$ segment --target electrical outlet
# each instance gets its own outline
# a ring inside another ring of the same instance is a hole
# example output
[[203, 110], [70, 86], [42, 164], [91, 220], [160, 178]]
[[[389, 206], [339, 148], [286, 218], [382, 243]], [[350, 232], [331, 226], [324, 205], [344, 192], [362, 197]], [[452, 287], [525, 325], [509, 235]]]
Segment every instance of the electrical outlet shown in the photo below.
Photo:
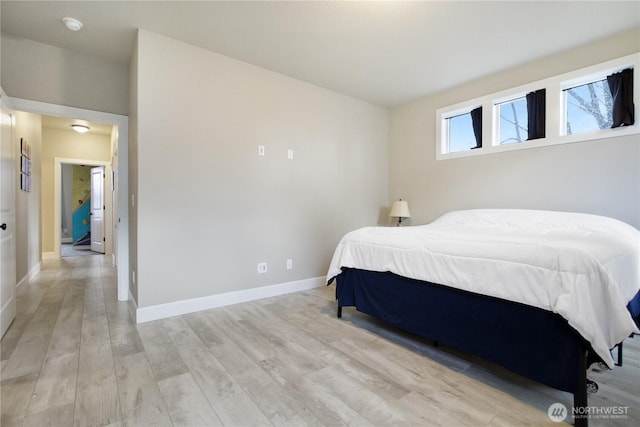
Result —
[[265, 156], [265, 146], [263, 145], [259, 145], [258, 148], [258, 156]]
[[289, 270], [293, 269], [293, 260], [291, 259], [287, 259], [286, 263], [286, 267], [288, 271]]
[[257, 273], [259, 274], [266, 273], [267, 271], [267, 262], [257, 263]]

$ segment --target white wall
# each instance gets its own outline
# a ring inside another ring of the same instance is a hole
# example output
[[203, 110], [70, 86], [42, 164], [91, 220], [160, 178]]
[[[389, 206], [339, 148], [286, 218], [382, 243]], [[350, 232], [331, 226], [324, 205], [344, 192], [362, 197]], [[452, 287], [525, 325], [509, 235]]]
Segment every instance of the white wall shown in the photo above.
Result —
[[1, 53], [0, 70], [1, 84], [8, 96], [42, 102], [124, 115], [128, 114], [128, 65], [110, 61], [97, 57], [13, 36], [3, 33], [0, 41]]
[[[137, 304], [141, 307], [324, 276], [333, 250], [344, 233], [357, 227], [377, 224], [380, 210], [388, 205], [388, 117], [385, 109], [152, 33], [140, 31], [135, 62], [137, 99], [136, 115], [137, 129], [130, 138], [130, 147], [137, 147], [130, 160], [137, 172], [137, 186], [131, 181], [131, 193], [135, 195], [137, 222], [137, 263], [131, 263], [137, 275]], [[268, 262], [268, 273], [257, 275], [257, 262]], [[259, 144], [266, 146], [266, 157], [257, 157]], [[285, 261], [290, 258], [294, 260], [294, 270], [286, 270]], [[287, 160], [287, 149], [294, 149], [294, 160]]]
[[121, 206], [121, 210], [128, 209], [128, 251], [129, 271], [127, 271], [127, 280], [130, 298], [133, 304], [129, 306], [133, 309], [138, 302], [138, 290], [137, 283], [133, 278], [133, 274], [136, 274], [137, 266], [138, 241], [137, 226], [138, 222], [137, 207], [135, 200], [138, 195], [138, 100], [138, 83], [141, 78], [138, 68], [138, 38], [136, 38], [134, 49], [130, 62], [129, 71], [129, 116], [128, 139], [127, 153], [128, 159], [128, 196], [126, 206]]
[[21, 284], [30, 275], [36, 274], [40, 270], [41, 253], [40, 232], [41, 228], [40, 223], [41, 169], [41, 140], [42, 136], [40, 115], [16, 111], [15, 137], [16, 149], [16, 172], [20, 172], [20, 139], [24, 138], [29, 144], [31, 148], [31, 192], [21, 191], [18, 184], [16, 190], [16, 273], [17, 283]]
[[436, 161], [436, 109], [577, 69], [640, 51], [640, 31], [634, 30], [583, 47], [509, 70], [432, 95], [392, 109], [390, 113], [390, 197], [394, 199], [400, 197], [410, 202], [413, 224], [425, 223], [450, 210], [487, 207], [502, 208], [525, 208], [576, 211], [605, 215], [620, 219], [636, 227], [640, 227], [640, 139], [638, 135], [456, 159]]

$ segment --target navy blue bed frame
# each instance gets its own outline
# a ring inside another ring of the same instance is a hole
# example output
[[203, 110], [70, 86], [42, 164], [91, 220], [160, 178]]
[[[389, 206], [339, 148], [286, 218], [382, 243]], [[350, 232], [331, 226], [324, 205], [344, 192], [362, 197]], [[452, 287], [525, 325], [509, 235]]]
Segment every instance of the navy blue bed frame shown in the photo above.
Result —
[[[402, 277], [389, 272], [375, 272], [342, 267], [342, 273], [336, 277], [336, 298], [338, 302], [337, 316], [342, 317], [342, 307], [353, 306], [358, 310], [413, 334], [447, 345], [498, 364], [516, 373], [560, 390], [573, 393], [573, 407], [578, 408], [587, 406], [587, 367], [592, 363], [600, 360], [587, 342], [560, 315], [534, 307], [468, 292], [445, 286]], [[588, 418], [576, 417], [575, 426], [588, 426]]]

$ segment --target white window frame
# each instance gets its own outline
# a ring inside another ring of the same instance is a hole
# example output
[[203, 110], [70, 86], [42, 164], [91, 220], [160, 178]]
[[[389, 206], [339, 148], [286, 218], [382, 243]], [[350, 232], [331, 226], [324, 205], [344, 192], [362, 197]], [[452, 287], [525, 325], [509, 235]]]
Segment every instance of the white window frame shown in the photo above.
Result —
[[[450, 131], [449, 126], [450, 122], [449, 119], [459, 116], [468, 114], [472, 113], [470, 112], [481, 105], [474, 105], [470, 106], [466, 105], [464, 109], [460, 110], [455, 110], [450, 114], [447, 115], [443, 120], [442, 125], [442, 129], [444, 133], [444, 138], [446, 139], [447, 147], [447, 152], [449, 147], [449, 139]], [[458, 152], [453, 152], [450, 154], [455, 154], [467, 151], [460, 151]]]
[[[639, 114], [640, 106], [640, 52], [627, 56], [545, 79], [441, 108], [436, 110], [436, 160], [443, 160], [475, 156], [515, 150], [543, 147], [554, 145], [640, 134]], [[566, 135], [566, 110], [563, 90], [606, 78], [606, 76], [630, 67], [634, 69], [634, 104], [636, 108], [636, 115], [634, 125], [579, 133], [570, 135]], [[541, 89], [546, 89], [546, 137], [518, 143], [499, 145], [499, 123], [498, 104], [524, 96], [528, 93]], [[449, 147], [447, 119], [470, 111], [480, 105], [483, 109], [483, 147], [475, 149], [457, 152], [448, 152]]]

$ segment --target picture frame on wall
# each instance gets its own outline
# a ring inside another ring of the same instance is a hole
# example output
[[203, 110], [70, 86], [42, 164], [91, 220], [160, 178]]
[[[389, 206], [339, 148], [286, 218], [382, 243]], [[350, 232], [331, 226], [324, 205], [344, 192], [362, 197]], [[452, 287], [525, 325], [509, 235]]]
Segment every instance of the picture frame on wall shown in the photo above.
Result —
[[31, 148], [26, 139], [22, 138], [20, 140], [20, 149], [21, 155], [29, 159], [31, 158]]
[[31, 152], [30, 146], [25, 138], [20, 138], [20, 181], [20, 190], [26, 192], [30, 192], [31, 188], [31, 162], [30, 158]]
[[31, 190], [31, 176], [23, 173], [21, 173], [20, 176], [20, 190], [26, 192], [30, 192]]
[[21, 156], [21, 161], [20, 172], [25, 174], [27, 175], [31, 175], [31, 162], [27, 157]]

